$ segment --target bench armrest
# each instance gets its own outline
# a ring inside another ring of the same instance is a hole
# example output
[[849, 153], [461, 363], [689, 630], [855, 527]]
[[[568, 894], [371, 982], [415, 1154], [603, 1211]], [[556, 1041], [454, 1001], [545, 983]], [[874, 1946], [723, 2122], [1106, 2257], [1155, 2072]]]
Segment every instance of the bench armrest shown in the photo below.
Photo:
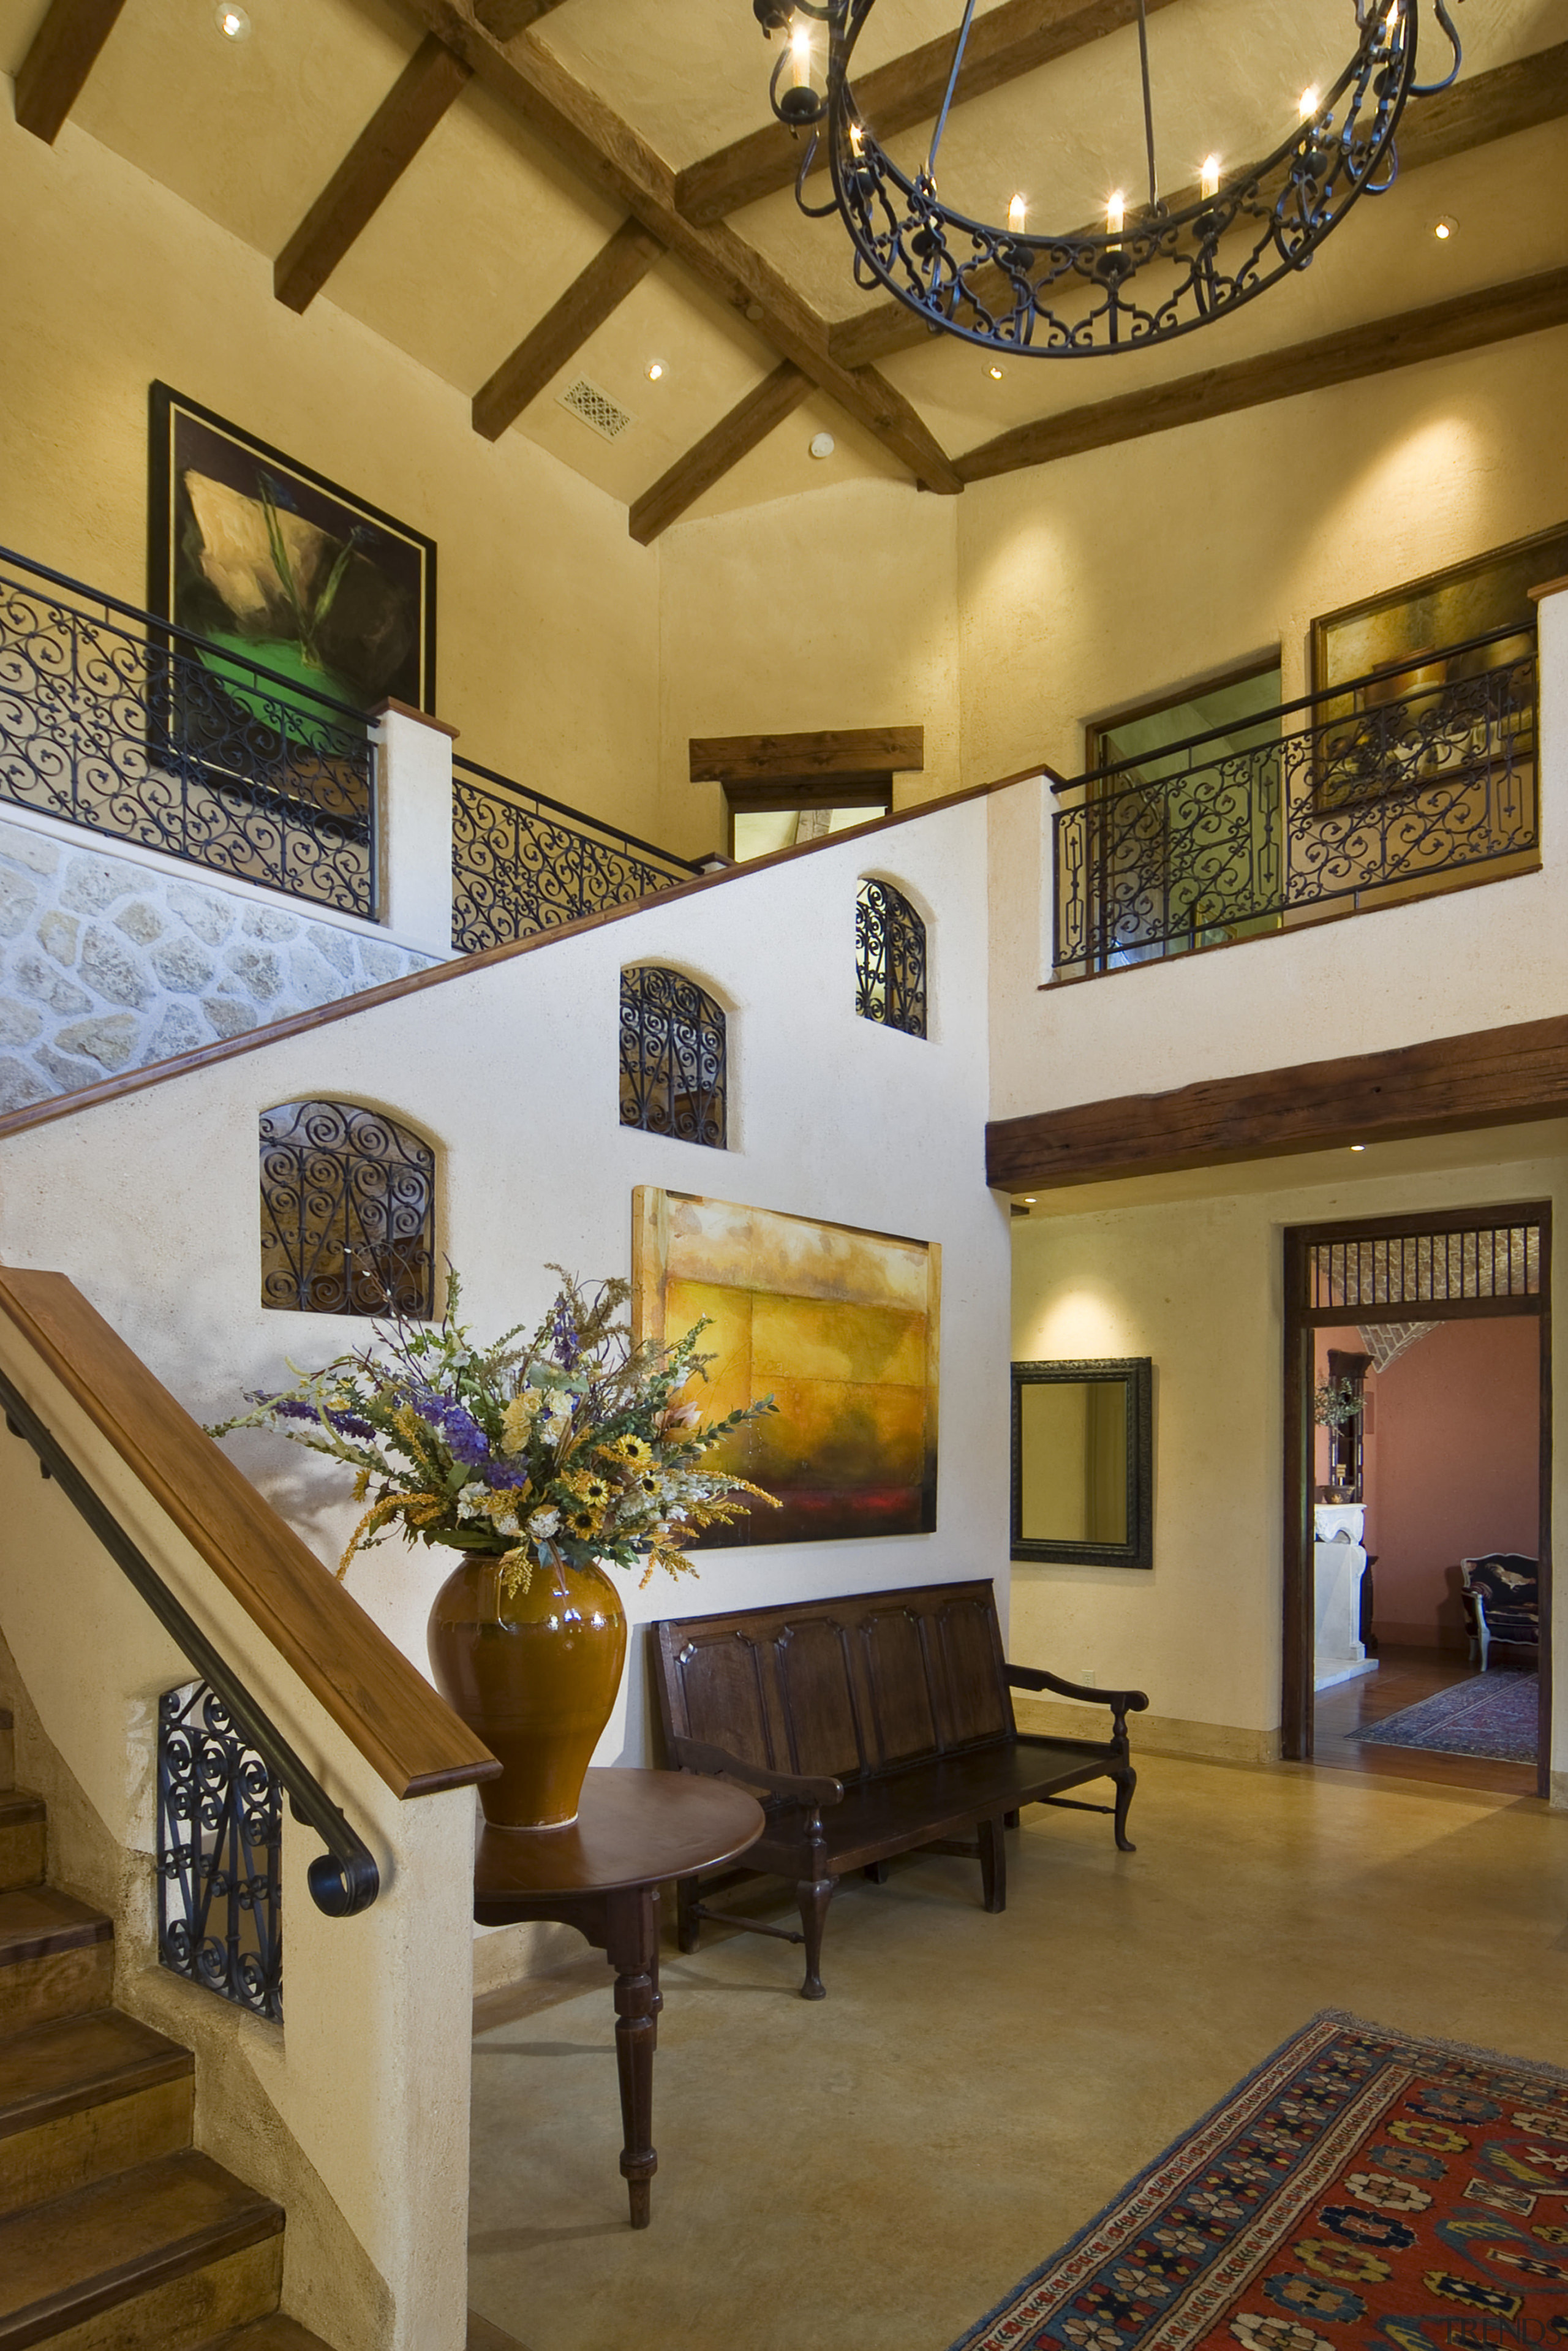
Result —
[[1075, 1699], [1109, 1704], [1116, 1712], [1134, 1712], [1146, 1710], [1149, 1702], [1146, 1694], [1136, 1690], [1115, 1690], [1077, 1684], [1041, 1669], [1016, 1666], [1009, 1663], [1003, 1667], [1009, 1687], [1028, 1690], [1049, 1690]]
[[834, 1777], [790, 1774], [745, 1761], [719, 1747], [676, 1735], [669, 1740], [674, 1759], [682, 1769], [712, 1776], [723, 1775], [735, 1778], [768, 1793], [792, 1797], [813, 1805], [841, 1802], [844, 1793], [842, 1782]]

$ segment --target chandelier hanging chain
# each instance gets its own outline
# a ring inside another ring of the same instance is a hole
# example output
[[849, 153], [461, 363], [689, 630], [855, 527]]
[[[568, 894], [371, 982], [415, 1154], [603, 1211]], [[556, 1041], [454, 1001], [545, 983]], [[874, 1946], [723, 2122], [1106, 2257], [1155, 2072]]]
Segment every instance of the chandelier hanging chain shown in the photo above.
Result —
[[1151, 89], [1145, 0], [1138, 0], [1137, 14], [1143, 106], [1148, 173], [1149, 208], [1152, 214], [1158, 205], [1157, 180]]
[[[975, 0], [967, 0], [956, 43], [953, 58], [943, 99], [927, 153], [926, 176], [935, 183], [936, 159], [961, 69], [974, 13]], [[1144, 0], [1139, 0], [1140, 10]]]
[[[838, 214], [852, 239], [855, 283], [888, 292], [936, 331], [998, 351], [1040, 357], [1088, 356], [1168, 340], [1218, 319], [1306, 266], [1360, 196], [1385, 193], [1397, 173], [1396, 131], [1406, 101], [1450, 88], [1463, 58], [1448, 0], [1429, 0], [1453, 60], [1442, 79], [1421, 83], [1416, 72], [1420, 0], [1354, 0], [1357, 48], [1328, 92], [1304, 91], [1299, 124], [1263, 161], [1228, 172], [1210, 156], [1198, 196], [1163, 201], [1159, 190], [1145, 0], [1134, 0], [1149, 192], [1147, 205], [1130, 214], [1119, 193], [1107, 203], [1105, 225], [1045, 232], [1030, 228], [1024, 196], [1013, 196], [1006, 229], [970, 217], [938, 197], [935, 166], [957, 89], [976, 5], [965, 0], [944, 95], [924, 165], [910, 175], [884, 150], [855, 104], [852, 58], [876, 0], [751, 0], [763, 33], [788, 36], [768, 84], [773, 112], [795, 133], [809, 131], [797, 180], [797, 202], [810, 218]], [[824, 135], [832, 189], [828, 204], [809, 203], [805, 189]], [[811, 25], [827, 28], [826, 74], [812, 53]]]

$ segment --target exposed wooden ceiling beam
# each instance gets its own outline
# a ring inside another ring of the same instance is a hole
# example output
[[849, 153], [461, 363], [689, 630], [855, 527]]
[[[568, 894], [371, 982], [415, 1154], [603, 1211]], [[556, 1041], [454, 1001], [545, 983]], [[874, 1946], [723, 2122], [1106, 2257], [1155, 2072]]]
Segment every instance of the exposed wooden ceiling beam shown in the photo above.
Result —
[[548, 49], [525, 38], [504, 47], [476, 20], [472, 0], [402, 0], [413, 17], [454, 49], [513, 114], [594, 186], [612, 194], [706, 286], [747, 318], [760, 334], [874, 435], [927, 489], [955, 495], [962, 486], [952, 463], [908, 401], [873, 370], [844, 369], [827, 354], [827, 324], [776, 268], [724, 225], [698, 229], [676, 211], [671, 169], [596, 94], [571, 77]]
[[[975, 18], [956, 99], [960, 101], [981, 96], [1024, 73], [1137, 20], [1137, 0], [1005, 0], [1005, 5]], [[794, 183], [803, 150], [784, 126], [775, 121], [680, 172], [675, 182], [676, 204], [687, 220], [708, 225], [746, 204]], [[954, 37], [950, 32], [859, 78], [854, 85], [861, 115], [884, 139], [935, 117], [940, 107], [952, 61]], [[759, 57], [758, 89], [761, 92], [771, 57]], [[1171, 0], [1146, 0], [1150, 13]]]
[[303, 312], [351, 246], [470, 78], [472, 69], [436, 37], [427, 35], [275, 263], [275, 294], [292, 310]]
[[1172, 380], [1129, 394], [1074, 408], [1013, 429], [962, 455], [956, 464], [963, 480], [971, 483], [1268, 402], [1481, 347], [1568, 322], [1568, 266], [1374, 321], [1237, 362]]
[[47, 143], [53, 142], [80, 93], [92, 67], [124, 5], [124, 0], [53, 0], [17, 71], [15, 86], [15, 110], [16, 122]]
[[1568, 1110], [1568, 1018], [1555, 1017], [1375, 1052], [1191, 1084], [1170, 1092], [1109, 1099], [988, 1123], [987, 1130], [987, 1182], [1000, 1190], [1030, 1191], [1326, 1149], [1347, 1141], [1383, 1142], [1563, 1115]]
[[648, 544], [800, 404], [812, 389], [809, 378], [791, 361], [786, 359], [768, 377], [732, 408], [726, 416], [630, 507], [629, 534], [641, 544]]
[[[1451, 89], [1407, 107], [1398, 141], [1402, 174], [1568, 114], [1568, 42], [1458, 82]], [[929, 341], [933, 331], [923, 319], [890, 296], [830, 329], [829, 350], [841, 365], [857, 368]], [[1004, 297], [1005, 273], [989, 269], [977, 275], [975, 288], [982, 301]], [[1195, 185], [1169, 197], [1174, 210], [1197, 200], [1199, 192]]]
[[643, 277], [665, 250], [660, 241], [636, 221], [629, 218], [474, 397], [473, 427], [489, 441], [497, 441], [551, 379]]
[[713, 738], [688, 738], [689, 771], [691, 781], [747, 782], [785, 778], [793, 781], [807, 775], [827, 778], [924, 768], [924, 729], [920, 725], [886, 727], [822, 730]]
[[559, 0], [475, 0], [475, 13], [479, 22], [499, 41], [508, 41], [559, 4]]

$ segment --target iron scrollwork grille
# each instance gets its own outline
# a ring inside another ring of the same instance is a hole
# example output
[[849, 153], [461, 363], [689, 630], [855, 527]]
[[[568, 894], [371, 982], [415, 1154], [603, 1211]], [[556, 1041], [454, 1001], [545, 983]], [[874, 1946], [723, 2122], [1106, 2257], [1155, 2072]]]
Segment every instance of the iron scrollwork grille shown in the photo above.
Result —
[[611, 907], [632, 903], [690, 881], [700, 869], [542, 796], [526, 792], [499, 776], [459, 758], [454, 761], [454, 944], [465, 954], [511, 942]]
[[[1270, 726], [1270, 738], [1236, 749], [1219, 730], [1161, 751], [1155, 763], [1129, 761], [1077, 780], [1078, 801], [1055, 816], [1055, 970], [1084, 976], [1274, 929], [1313, 906], [1368, 908], [1445, 886], [1445, 877], [1533, 854], [1540, 847], [1535, 731], [1536, 656], [1499, 658], [1521, 632], [1513, 626], [1431, 657], [1416, 672], [1375, 675], [1247, 722], [1250, 732]], [[1287, 732], [1282, 722], [1300, 712], [1303, 723]]]
[[681, 973], [656, 966], [625, 967], [621, 974], [620, 1118], [622, 1125], [719, 1148], [727, 1148], [727, 1028], [725, 1011], [711, 996]]
[[292, 1311], [375, 1316], [392, 1311], [418, 1318], [433, 1313], [434, 1268], [434, 1153], [420, 1137], [385, 1114], [349, 1103], [317, 1100], [278, 1105], [262, 1113], [259, 1124], [262, 1222], [262, 1304]]
[[277, 675], [236, 649], [220, 645], [0, 551], [0, 799], [315, 903], [372, 918], [375, 913], [374, 775], [369, 721], [361, 714]]
[[856, 913], [856, 1014], [920, 1039], [926, 1036], [926, 933], [923, 919], [902, 893], [886, 882], [868, 878], [860, 884]]
[[159, 1708], [158, 1788], [159, 1959], [162, 1966], [255, 2013], [281, 2022], [281, 1787], [245, 1733], [204, 1680], [164, 1692]]

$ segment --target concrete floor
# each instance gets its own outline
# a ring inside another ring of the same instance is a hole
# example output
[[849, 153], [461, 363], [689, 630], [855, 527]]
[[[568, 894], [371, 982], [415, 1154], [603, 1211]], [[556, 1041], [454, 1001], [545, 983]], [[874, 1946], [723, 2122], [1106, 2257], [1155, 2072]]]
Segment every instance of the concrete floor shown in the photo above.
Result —
[[1280, 2042], [1322, 2007], [1535, 2058], [1568, 2064], [1568, 1816], [1506, 1794], [1295, 1767], [1244, 1769], [1145, 1758], [1132, 1823], [1139, 1853], [1116, 1855], [1105, 1821], [1035, 1808], [1013, 1839], [1008, 1913], [982, 1914], [975, 1864], [934, 1857], [894, 1865], [886, 1886], [848, 1882], [834, 1901], [824, 1957], [825, 2003], [798, 2000], [799, 1954], [786, 1946], [711, 1927], [691, 1959], [667, 1947], [653, 2134], [661, 2157], [649, 2231], [626, 2228], [608, 1973], [597, 1953], [488, 2006], [475, 2059], [471, 2302], [530, 2351], [942, 2351]]

